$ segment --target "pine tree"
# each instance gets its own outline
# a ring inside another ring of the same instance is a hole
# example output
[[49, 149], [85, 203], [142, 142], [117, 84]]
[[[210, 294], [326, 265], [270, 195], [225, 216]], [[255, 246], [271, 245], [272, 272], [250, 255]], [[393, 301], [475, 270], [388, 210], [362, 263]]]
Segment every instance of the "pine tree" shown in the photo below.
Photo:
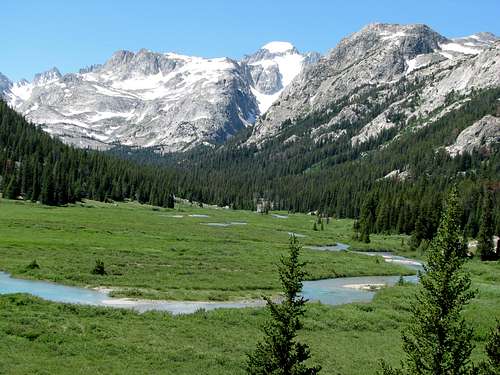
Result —
[[379, 232], [388, 232], [391, 226], [390, 223], [391, 220], [389, 207], [387, 203], [387, 202], [384, 201], [379, 207], [377, 210], [377, 214], [375, 224], [376, 230]]
[[486, 360], [481, 362], [478, 367], [473, 370], [472, 375], [500, 375], [500, 321], [496, 321], [496, 326], [491, 332], [485, 347], [487, 358]]
[[472, 339], [473, 331], [465, 322], [461, 314], [463, 307], [476, 294], [470, 289], [471, 281], [469, 275], [462, 270], [464, 260], [465, 247], [461, 239], [461, 232], [459, 224], [460, 216], [458, 207], [456, 190], [453, 189], [449, 196], [437, 235], [431, 243], [427, 255], [426, 273], [422, 274], [420, 280], [421, 284], [416, 299], [411, 306], [413, 314], [410, 325], [403, 333], [403, 348], [406, 354], [402, 370], [394, 370], [384, 364], [384, 374], [455, 375], [467, 374], [470, 370], [470, 355], [473, 348]]
[[482, 373], [486, 375], [500, 375], [500, 322], [497, 321], [495, 329], [491, 333], [488, 341], [486, 345], [486, 353], [489, 359], [481, 365]]
[[353, 239], [357, 241], [360, 240], [360, 225], [359, 220], [355, 220], [353, 224]]
[[40, 185], [40, 179], [38, 165], [39, 164], [35, 163], [34, 170], [33, 180], [33, 184], [31, 190], [31, 197], [30, 199], [35, 202], [39, 199], [40, 191], [41, 190]]
[[362, 221], [360, 221], [360, 233], [359, 240], [362, 242], [366, 243], [370, 243], [371, 242], [370, 237], [370, 233], [368, 229], [368, 226]]
[[267, 323], [264, 328], [265, 337], [263, 342], [258, 343], [255, 351], [248, 355], [247, 366], [247, 373], [254, 375], [310, 375], [319, 374], [320, 366], [307, 367], [304, 362], [310, 358], [310, 352], [308, 346], [296, 340], [297, 331], [302, 328], [301, 318], [304, 314], [306, 300], [300, 294], [302, 287], [302, 281], [305, 275], [303, 269], [304, 263], [299, 262], [300, 247], [295, 236], [291, 237], [288, 257], [282, 257], [278, 269], [285, 299], [279, 304], [266, 297], [267, 307], [273, 319]]
[[167, 199], [166, 207], [169, 208], [173, 209], [175, 205], [175, 201], [174, 196], [173, 194], [168, 194]]
[[18, 183], [18, 180], [17, 173], [15, 173], [11, 175], [10, 179], [7, 184], [6, 188], [4, 190], [4, 197], [8, 199], [17, 199], [20, 193], [20, 187]]
[[490, 193], [486, 192], [484, 198], [482, 214], [480, 227], [478, 237], [478, 242], [477, 251], [483, 261], [488, 260], [493, 260], [497, 259], [497, 255], [495, 252], [493, 239], [494, 229], [493, 225], [492, 208], [493, 205], [491, 195]]
[[364, 202], [361, 211], [359, 223], [360, 229], [360, 241], [367, 243], [369, 244], [370, 240], [369, 234], [373, 231], [375, 225], [376, 217], [376, 202], [371, 194]]
[[42, 179], [42, 185], [41, 189], [40, 198], [41, 203], [48, 205], [52, 205], [56, 204], [54, 194], [54, 184], [50, 165], [46, 165], [43, 172]]

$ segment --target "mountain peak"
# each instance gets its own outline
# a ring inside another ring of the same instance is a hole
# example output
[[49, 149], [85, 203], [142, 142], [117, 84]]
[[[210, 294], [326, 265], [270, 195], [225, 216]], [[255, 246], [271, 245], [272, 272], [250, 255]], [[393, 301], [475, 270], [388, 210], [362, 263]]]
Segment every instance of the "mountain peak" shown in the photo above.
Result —
[[114, 53], [108, 61], [106, 61], [105, 66], [110, 68], [125, 64], [129, 62], [136, 55], [132, 52], [127, 50], [119, 50]]
[[469, 37], [471, 38], [483, 41], [487, 41], [494, 42], [500, 39], [493, 33], [489, 32], [479, 32], [474, 34], [473, 34]]
[[371, 23], [362, 28], [359, 32], [361, 33], [369, 31], [374, 32], [380, 32], [384, 33], [389, 32], [397, 32], [406, 30], [409, 31], [433, 31], [428, 25], [424, 24], [404, 24], [382, 23]]
[[278, 41], [273, 41], [264, 45], [261, 49], [264, 49], [271, 53], [284, 53], [290, 51], [295, 51], [296, 49], [292, 44], [288, 42]]
[[440, 42], [445, 42], [447, 39], [436, 32], [431, 28], [424, 24], [409, 24], [403, 25], [399, 24], [379, 23], [373, 23], [364, 27], [360, 30], [352, 34], [343, 40], [361, 40], [380, 41], [384, 42], [391, 41], [400, 41], [404, 39], [424, 39], [429, 40], [433, 39], [435, 43]]
[[36, 74], [34, 77], [33, 82], [36, 83], [43, 83], [57, 79], [61, 78], [62, 76], [59, 70], [55, 67], [52, 68], [44, 72]]
[[0, 72], [0, 97], [1, 97], [3, 92], [9, 88], [12, 84], [12, 82], [4, 75]]
[[[407, 25], [380, 23], [374, 23], [366, 26], [359, 31], [352, 34], [343, 39], [334, 49], [330, 51], [327, 57], [335, 62], [338, 68], [344, 66], [348, 66], [359, 59], [365, 58], [373, 53], [383, 56], [387, 59], [386, 64], [378, 64], [380, 68], [387, 66], [399, 65], [396, 70], [400, 72], [404, 72], [404, 59], [413, 59], [416, 55], [430, 53], [439, 49], [440, 43], [447, 43], [449, 40], [436, 32], [426, 25], [422, 24], [411, 24]], [[400, 56], [395, 60], [390, 56]]]

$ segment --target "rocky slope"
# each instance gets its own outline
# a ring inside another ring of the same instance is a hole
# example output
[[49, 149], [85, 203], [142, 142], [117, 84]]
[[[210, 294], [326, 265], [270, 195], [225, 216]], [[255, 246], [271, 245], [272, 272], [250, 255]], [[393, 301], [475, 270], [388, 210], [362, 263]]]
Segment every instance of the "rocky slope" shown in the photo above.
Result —
[[346, 135], [353, 145], [360, 144], [378, 136], [385, 130], [412, 124], [424, 126], [450, 110], [458, 108], [472, 90], [500, 86], [500, 41], [491, 33], [479, 33], [466, 38], [448, 39], [424, 25], [372, 24], [344, 39], [329, 53], [317, 63], [306, 68], [282, 94], [280, 98], [257, 123], [248, 143], [261, 144], [283, 132], [293, 132], [293, 126], [312, 116], [318, 120], [304, 132], [302, 128], [295, 136], [309, 137], [316, 142], [334, 140]]
[[42, 124], [46, 131], [80, 147], [105, 148], [114, 143], [137, 146], [159, 146], [165, 151], [176, 151], [185, 150], [197, 145], [222, 143], [242, 128], [252, 125], [257, 117], [265, 111], [300, 71], [304, 65], [314, 62], [317, 58], [314, 54], [301, 55], [290, 43], [272, 42], [240, 62], [227, 58], [208, 59], [167, 53], [157, 53], [142, 49], [138, 52], [118, 51], [103, 65], [97, 65], [82, 69], [79, 73], [63, 75], [55, 68], [35, 76], [32, 82], [24, 80], [12, 84], [4, 75], [0, 76], [0, 91], [12, 107], [35, 123]]
[[52, 134], [81, 147], [107, 148], [114, 143], [136, 146], [158, 146], [164, 151], [184, 151], [201, 144], [212, 146], [223, 143], [243, 128], [253, 127], [251, 136], [245, 144], [262, 146], [267, 140], [280, 140], [285, 146], [306, 139], [311, 143], [345, 142], [354, 146], [364, 144], [388, 132], [398, 132], [409, 127], [418, 129], [463, 106], [475, 90], [500, 86], [500, 40], [491, 33], [480, 33], [461, 38], [448, 39], [424, 25], [372, 24], [347, 37], [322, 58], [318, 53], [301, 54], [288, 42], [272, 42], [238, 62], [229, 58], [209, 59], [141, 50], [136, 53], [118, 50], [105, 64], [88, 67], [77, 73], [61, 75], [56, 68], [35, 76], [33, 81], [12, 82], [0, 74], [0, 90], [11, 106]]
[[0, 73], [0, 93], [2, 93], [6, 91], [11, 87], [12, 83], [6, 76]]
[[454, 157], [456, 154], [470, 153], [474, 150], [482, 149], [487, 152], [489, 151], [491, 144], [500, 143], [500, 118], [494, 116], [488, 115], [462, 131], [458, 136], [455, 142], [446, 148], [447, 152]]

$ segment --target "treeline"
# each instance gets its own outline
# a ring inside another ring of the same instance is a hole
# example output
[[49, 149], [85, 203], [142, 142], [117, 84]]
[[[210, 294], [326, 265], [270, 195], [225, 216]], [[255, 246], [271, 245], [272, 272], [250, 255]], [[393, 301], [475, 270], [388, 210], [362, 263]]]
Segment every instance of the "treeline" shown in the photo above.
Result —
[[[404, 198], [399, 197], [393, 202], [391, 195], [385, 195], [378, 190], [368, 194], [361, 208], [360, 218], [353, 224], [354, 239], [364, 242], [370, 243], [370, 233], [400, 233], [411, 235], [409, 246], [414, 249], [419, 249], [422, 253], [426, 251], [430, 243], [436, 235], [442, 210], [443, 193], [428, 188], [427, 192], [416, 189], [409, 195]], [[498, 213], [500, 182], [486, 184], [482, 186], [463, 181], [459, 186], [461, 193], [461, 199], [457, 203], [459, 215], [456, 220], [460, 227], [464, 238], [478, 238], [479, 242], [477, 252], [483, 260], [495, 260], [500, 258], [500, 250], [495, 249], [492, 237], [500, 232]], [[496, 199], [496, 219], [494, 210], [495, 206], [494, 199]], [[415, 197], [421, 199], [416, 201]]]
[[84, 198], [102, 201], [121, 201], [129, 199], [158, 206], [173, 207], [172, 174], [164, 168], [160, 170], [152, 166], [144, 166], [99, 152], [79, 149], [66, 145], [46, 133], [36, 126], [27, 122], [24, 118], [11, 109], [5, 102], [0, 101], [0, 190], [5, 198], [38, 201], [50, 205], [59, 205], [79, 201]]
[[[373, 232], [388, 232], [412, 233], [417, 225], [424, 225], [428, 233], [435, 234], [444, 192], [453, 184], [457, 185], [464, 210], [462, 221], [468, 236], [475, 237], [478, 232], [481, 207], [484, 189], [492, 190], [494, 206], [493, 218], [496, 232], [500, 232], [500, 150], [498, 143], [490, 149], [484, 149], [452, 158], [442, 147], [454, 142], [457, 135], [464, 129], [488, 114], [497, 114], [500, 88], [474, 92], [467, 103], [458, 110], [449, 113], [426, 127], [418, 128], [423, 119], [416, 119], [405, 129], [391, 129], [359, 147], [351, 147], [350, 133], [332, 142], [314, 142], [309, 135], [311, 129], [328, 120], [323, 114], [314, 114], [296, 124], [289, 124], [285, 132], [260, 148], [253, 146], [241, 147], [241, 141], [249, 137], [249, 130], [244, 131], [226, 145], [216, 150], [201, 147], [191, 152], [163, 157], [147, 150], [114, 149], [113, 153], [145, 163], [170, 166], [179, 172], [175, 188], [177, 194], [193, 201], [205, 202], [242, 209], [254, 209], [258, 198], [274, 202], [274, 208], [298, 212], [318, 211], [336, 217], [359, 218], [363, 204], [371, 198], [374, 215]], [[404, 171], [403, 175], [383, 178], [395, 170]], [[363, 122], [349, 124], [350, 129], [358, 129], [364, 126]], [[290, 143], [284, 141], [293, 134], [299, 139]], [[384, 109], [376, 108], [374, 115]], [[400, 131], [398, 138], [393, 137]]]
[[[453, 185], [457, 185], [464, 214], [461, 220], [468, 237], [478, 236], [484, 191], [491, 191], [493, 204], [492, 217], [495, 233], [500, 233], [500, 146], [496, 145], [452, 158], [442, 147], [452, 143], [461, 131], [488, 114], [497, 114], [500, 88], [474, 92], [461, 108], [447, 114], [428, 126], [419, 129], [421, 119], [415, 119], [405, 128], [392, 129], [358, 147], [351, 146], [349, 133], [335, 141], [316, 142], [309, 136], [311, 129], [329, 119], [323, 114], [313, 114], [295, 124], [288, 125], [285, 132], [263, 146], [242, 146], [250, 131], [244, 130], [225, 145], [217, 149], [201, 147], [187, 153], [163, 155], [144, 149], [117, 148], [107, 153], [76, 149], [54, 139], [22, 118], [4, 104], [0, 102], [0, 172], [2, 179], [0, 186], [6, 197], [38, 200], [50, 204], [62, 204], [88, 198], [102, 201], [131, 199], [160, 206], [172, 206], [174, 194], [192, 201], [203, 202], [240, 209], [255, 210], [259, 198], [272, 202], [274, 208], [296, 212], [318, 211], [323, 214], [339, 218], [360, 218], [363, 205], [368, 204], [373, 217], [370, 232], [411, 233], [421, 227], [422, 239], [428, 239], [435, 233], [444, 192]], [[363, 119], [349, 125], [351, 130], [363, 127]], [[292, 135], [297, 135], [295, 142], [284, 142]], [[399, 171], [404, 173], [385, 178], [390, 172]], [[370, 118], [383, 109], [374, 108]]]

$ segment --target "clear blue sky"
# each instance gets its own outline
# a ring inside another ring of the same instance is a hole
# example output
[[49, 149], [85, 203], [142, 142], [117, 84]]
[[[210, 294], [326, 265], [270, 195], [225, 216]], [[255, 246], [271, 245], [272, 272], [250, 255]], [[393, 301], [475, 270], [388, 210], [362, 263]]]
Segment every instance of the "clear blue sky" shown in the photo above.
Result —
[[277, 40], [291, 41], [300, 51], [314, 50], [323, 53], [335, 46], [342, 37], [359, 29], [367, 23], [376, 22], [405, 23], [426, 23], [442, 34], [449, 37], [468, 35], [480, 31], [490, 31], [500, 36], [500, 0], [331, 0], [185, 0], [175, 1], [163, 0], [2, 0], [0, 23], [0, 71], [13, 80], [24, 78], [31, 80], [34, 74], [55, 66], [65, 73], [75, 71], [82, 67], [107, 60], [114, 51], [124, 49], [135, 51], [142, 47], [161, 52], [171, 51], [208, 57], [228, 56], [238, 58], [257, 49], [268, 41]]

